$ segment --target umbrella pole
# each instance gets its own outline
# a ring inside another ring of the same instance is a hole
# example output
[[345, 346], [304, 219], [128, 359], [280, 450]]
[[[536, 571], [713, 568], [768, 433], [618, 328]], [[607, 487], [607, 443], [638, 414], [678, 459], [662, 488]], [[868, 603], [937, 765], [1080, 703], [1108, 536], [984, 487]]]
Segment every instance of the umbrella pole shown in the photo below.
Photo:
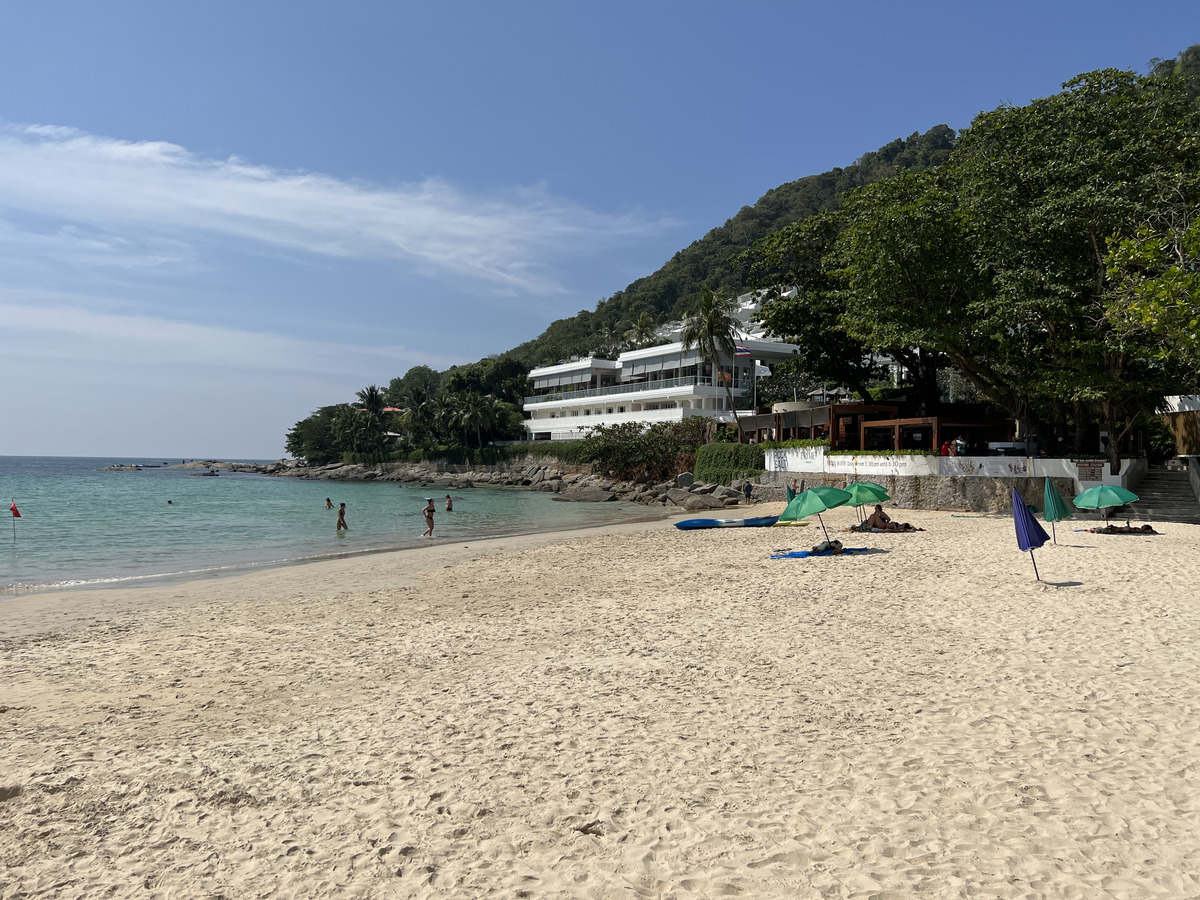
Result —
[[1035, 579], [1040, 581], [1040, 577], [1037, 570], [1035, 557], [1032, 549], [1030, 549], [1030, 555], [1033, 566], [1035, 573]]
[[1052, 536], [1054, 544], [1057, 544], [1056, 537], [1055, 524], [1052, 520], [1051, 524], [1052, 526]]
[[823, 523], [823, 520], [818, 512], [818, 519], [822, 527], [823, 531], [825, 535], [826, 543], [830, 542], [829, 541], [829, 537], [826, 529]]

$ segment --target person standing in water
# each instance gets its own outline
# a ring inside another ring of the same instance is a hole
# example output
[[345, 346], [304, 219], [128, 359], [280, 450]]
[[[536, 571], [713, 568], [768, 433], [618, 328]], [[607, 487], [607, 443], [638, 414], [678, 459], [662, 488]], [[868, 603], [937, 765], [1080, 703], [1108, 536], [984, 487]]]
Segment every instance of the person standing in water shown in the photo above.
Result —
[[434, 527], [434, 514], [436, 510], [433, 498], [427, 498], [427, 503], [422, 511], [425, 519], [426, 529], [421, 536], [426, 536], [432, 538]]
[[348, 532], [348, 526], [345, 519], [345, 509], [346, 505], [343, 501], [339, 507], [336, 527], [336, 531], [339, 533], [344, 529]]
[[448, 493], [445, 498], [445, 511], [448, 512], [453, 511], [453, 505], [451, 496]]
[[325, 508], [328, 509], [333, 509], [333, 506], [330, 498], [326, 498], [325, 504]]

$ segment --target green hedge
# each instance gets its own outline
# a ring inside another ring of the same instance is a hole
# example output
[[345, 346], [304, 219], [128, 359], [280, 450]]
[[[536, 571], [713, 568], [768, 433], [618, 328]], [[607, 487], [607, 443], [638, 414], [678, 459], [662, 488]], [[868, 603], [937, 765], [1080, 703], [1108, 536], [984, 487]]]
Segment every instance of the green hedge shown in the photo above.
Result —
[[829, 444], [828, 439], [793, 439], [781, 442], [775, 441], [764, 441], [754, 445], [764, 450], [805, 448], [814, 447], [823, 447], [828, 448]]
[[934, 450], [904, 449], [900, 450], [855, 450], [848, 449], [844, 450], [827, 451], [828, 456], [892, 456], [901, 455], [924, 456], [938, 456], [940, 451]]
[[764, 444], [736, 444], [714, 443], [698, 447], [694, 475], [697, 481], [712, 484], [731, 485], [735, 480], [759, 478], [764, 472]]

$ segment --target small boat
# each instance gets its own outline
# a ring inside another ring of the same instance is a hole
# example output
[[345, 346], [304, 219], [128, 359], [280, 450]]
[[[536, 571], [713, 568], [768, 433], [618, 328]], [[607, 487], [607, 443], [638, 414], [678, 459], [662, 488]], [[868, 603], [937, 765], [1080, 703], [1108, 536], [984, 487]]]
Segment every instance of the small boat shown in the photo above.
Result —
[[675, 523], [676, 528], [682, 530], [692, 530], [729, 527], [770, 527], [776, 523], [778, 516], [765, 516], [739, 519], [690, 519]]

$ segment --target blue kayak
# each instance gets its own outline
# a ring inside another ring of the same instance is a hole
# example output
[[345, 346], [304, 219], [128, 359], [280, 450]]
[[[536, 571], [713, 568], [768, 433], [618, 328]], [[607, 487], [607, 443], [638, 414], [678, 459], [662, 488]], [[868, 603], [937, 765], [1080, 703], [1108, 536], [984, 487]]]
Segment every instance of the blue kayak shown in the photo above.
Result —
[[682, 530], [693, 530], [729, 527], [770, 527], [776, 523], [778, 516], [759, 517], [736, 519], [694, 519], [686, 520], [675, 523], [676, 528]]

